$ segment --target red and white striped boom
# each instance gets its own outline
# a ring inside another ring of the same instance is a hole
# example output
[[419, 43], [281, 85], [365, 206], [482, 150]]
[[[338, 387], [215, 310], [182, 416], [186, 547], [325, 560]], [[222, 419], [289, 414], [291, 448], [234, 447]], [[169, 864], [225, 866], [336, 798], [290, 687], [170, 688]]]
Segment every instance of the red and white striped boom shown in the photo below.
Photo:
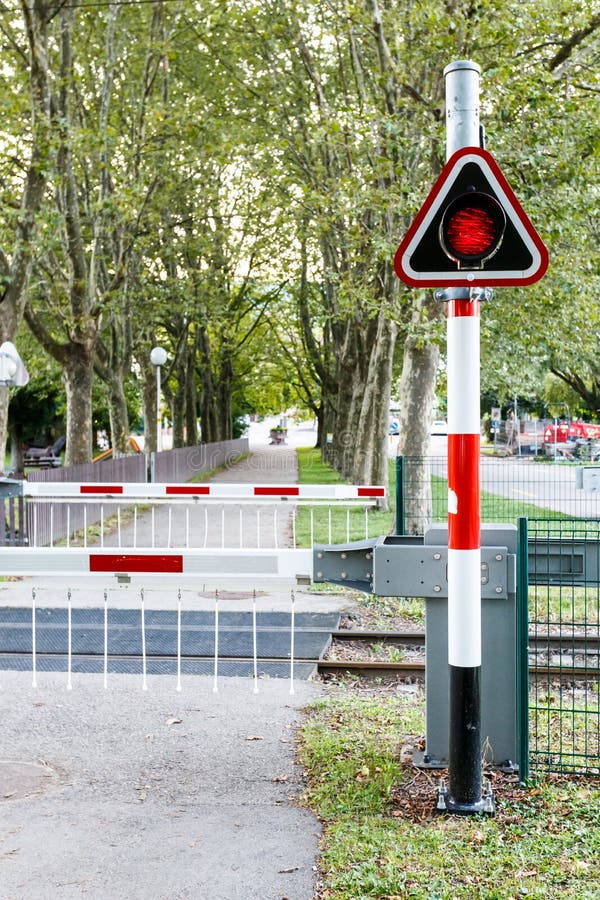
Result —
[[341, 484], [330, 485], [310, 484], [291, 485], [220, 483], [88, 483], [66, 482], [25, 482], [23, 484], [23, 495], [37, 499], [78, 499], [161, 500], [191, 499], [214, 500], [234, 500], [259, 502], [286, 499], [297, 501], [323, 501], [327, 500], [372, 501], [386, 497], [386, 488], [382, 486], [360, 486]]

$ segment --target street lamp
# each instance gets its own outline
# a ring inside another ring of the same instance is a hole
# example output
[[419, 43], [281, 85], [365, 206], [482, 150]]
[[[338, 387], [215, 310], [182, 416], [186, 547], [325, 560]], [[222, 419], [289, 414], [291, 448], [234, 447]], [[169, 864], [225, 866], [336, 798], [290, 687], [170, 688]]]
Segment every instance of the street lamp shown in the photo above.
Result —
[[10, 341], [5, 341], [0, 346], [0, 385], [7, 386], [23, 386], [27, 384], [29, 380], [29, 375], [14, 345]]
[[160, 408], [161, 396], [161, 367], [166, 363], [167, 357], [167, 352], [161, 347], [154, 347], [150, 354], [150, 361], [155, 366], [156, 372], [156, 414], [157, 436], [157, 452], [161, 452], [162, 448], [162, 424]]

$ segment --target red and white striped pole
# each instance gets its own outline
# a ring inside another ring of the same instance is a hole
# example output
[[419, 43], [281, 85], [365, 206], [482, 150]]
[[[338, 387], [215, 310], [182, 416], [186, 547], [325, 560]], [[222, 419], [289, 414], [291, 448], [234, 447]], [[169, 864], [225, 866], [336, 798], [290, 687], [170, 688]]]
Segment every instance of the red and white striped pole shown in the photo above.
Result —
[[449, 750], [449, 789], [446, 801], [447, 810], [465, 814], [480, 811], [482, 775], [481, 770], [480, 699], [481, 651], [481, 580], [479, 463], [480, 441], [479, 341], [480, 337], [479, 299], [449, 299], [447, 313], [448, 400], [448, 649], [450, 693]]
[[[479, 291], [467, 289], [447, 290], [448, 468], [448, 634], [449, 688], [449, 785], [438, 805], [453, 813], [467, 815], [485, 811], [486, 803], [482, 796], [480, 683], [481, 673], [481, 564], [480, 533], [480, 328]], [[462, 61], [446, 66], [447, 159], [459, 148], [480, 145], [479, 112], [479, 68], [475, 63]]]

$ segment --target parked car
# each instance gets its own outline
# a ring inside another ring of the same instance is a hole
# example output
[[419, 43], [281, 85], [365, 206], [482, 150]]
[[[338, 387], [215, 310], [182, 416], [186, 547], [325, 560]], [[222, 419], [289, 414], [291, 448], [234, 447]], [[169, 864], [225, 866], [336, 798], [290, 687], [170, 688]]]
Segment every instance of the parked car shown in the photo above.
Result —
[[432, 424], [430, 431], [430, 435], [448, 435], [448, 428], [446, 420], [435, 420]]

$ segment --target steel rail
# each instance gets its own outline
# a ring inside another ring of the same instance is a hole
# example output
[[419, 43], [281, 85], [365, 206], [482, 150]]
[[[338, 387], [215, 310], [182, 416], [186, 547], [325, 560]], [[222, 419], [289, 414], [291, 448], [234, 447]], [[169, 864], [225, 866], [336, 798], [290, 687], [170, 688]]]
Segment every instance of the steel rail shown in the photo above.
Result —
[[[420, 678], [424, 677], [426, 667], [424, 662], [413, 661], [399, 662], [368, 660], [347, 660], [321, 659], [318, 663], [318, 674], [350, 673], [370, 675], [379, 674], [410, 676]], [[528, 669], [531, 676], [550, 676], [565, 680], [583, 681], [588, 680], [598, 680], [600, 676], [599, 668], [548, 666], [533, 666]]]
[[[355, 641], [369, 643], [393, 643], [411, 646], [425, 646], [425, 632], [367, 631], [339, 630], [332, 632], [332, 638], [341, 642]], [[600, 635], [596, 636], [572, 634], [548, 634], [530, 633], [529, 644], [541, 645], [553, 649], [574, 650], [581, 649], [590, 651], [595, 647], [600, 653]]]

